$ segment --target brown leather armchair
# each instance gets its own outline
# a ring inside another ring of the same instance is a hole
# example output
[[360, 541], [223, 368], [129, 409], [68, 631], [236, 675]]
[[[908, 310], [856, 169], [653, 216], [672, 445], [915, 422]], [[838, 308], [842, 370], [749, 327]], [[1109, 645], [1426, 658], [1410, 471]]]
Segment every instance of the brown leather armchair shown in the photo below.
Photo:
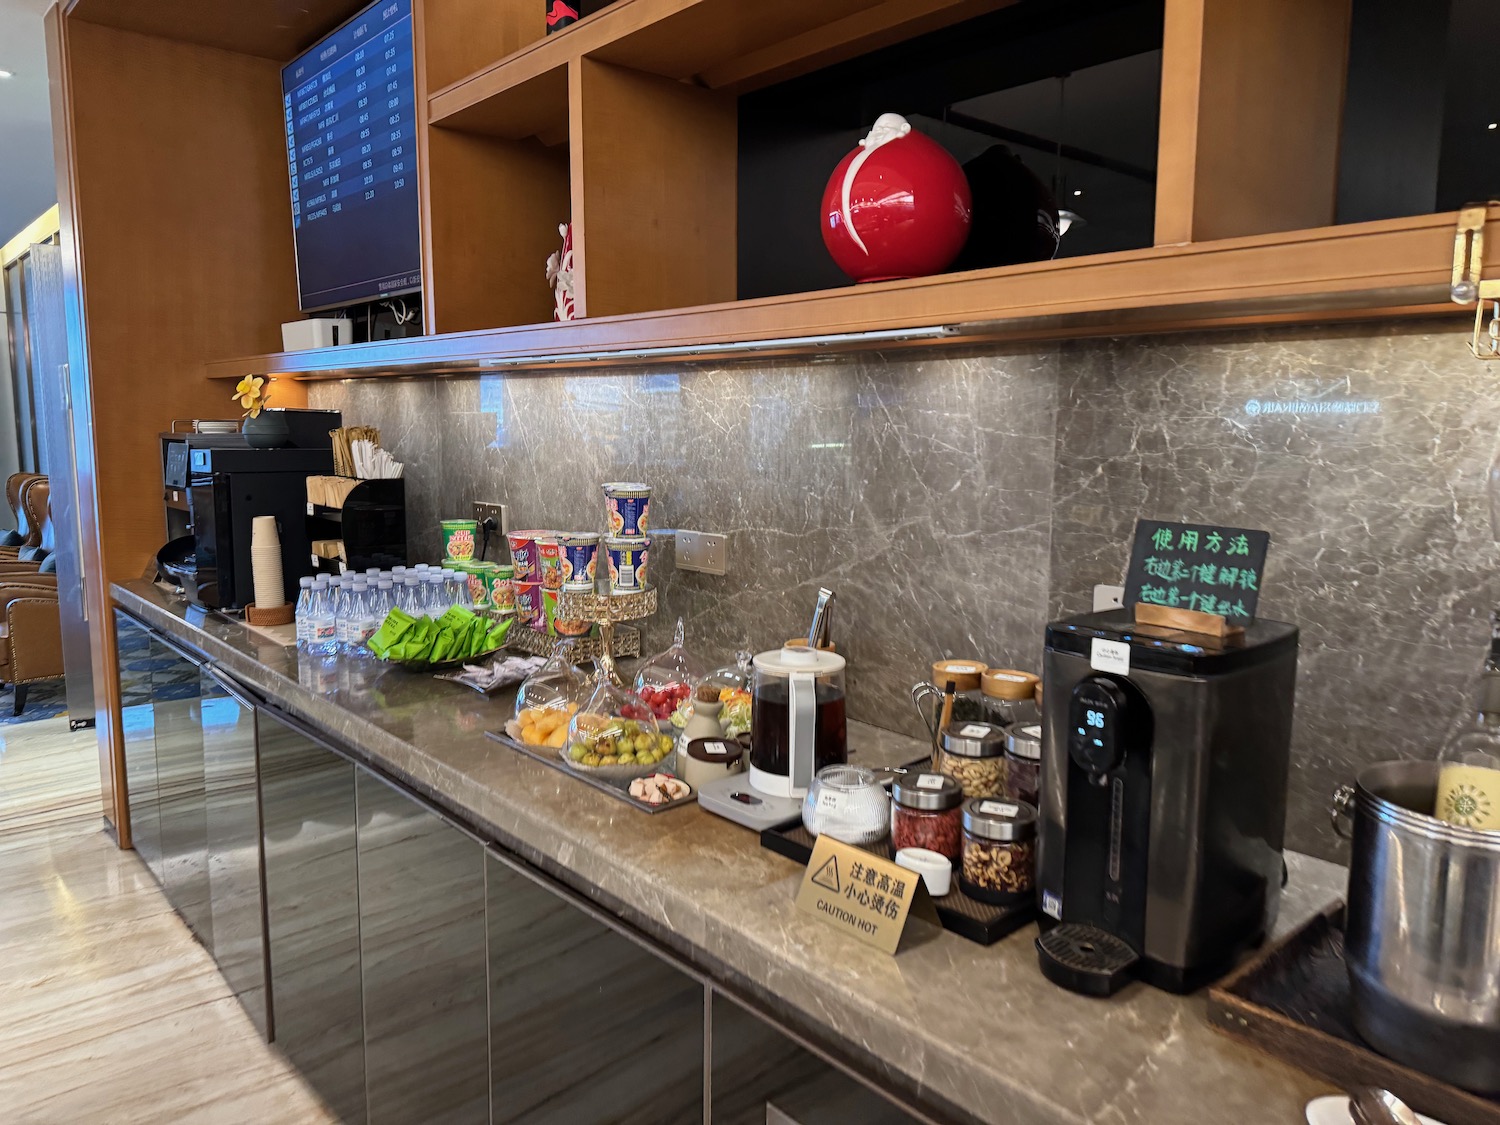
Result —
[[16, 473], [7, 478], [6, 487], [7, 499], [16, 518], [16, 531], [12, 534], [20, 538], [20, 544], [0, 544], [0, 561], [16, 561], [22, 551], [33, 550], [41, 544], [42, 532], [42, 520], [50, 502], [50, 486], [46, 487], [40, 496], [40, 507], [34, 507], [30, 501], [30, 495], [34, 486], [39, 482], [46, 483], [46, 475], [30, 473]]
[[[46, 477], [41, 477], [25, 485], [22, 502], [28, 530], [27, 544], [17, 549], [16, 556], [8, 557], [0, 552], [0, 583], [24, 576], [44, 577], [39, 572], [56, 547], [50, 505], [50, 485]], [[55, 586], [55, 576], [47, 584]]]
[[64, 671], [58, 598], [56, 586], [27, 585], [17, 582], [0, 585], [0, 679], [14, 687], [13, 715], [22, 715], [31, 683], [64, 677]]

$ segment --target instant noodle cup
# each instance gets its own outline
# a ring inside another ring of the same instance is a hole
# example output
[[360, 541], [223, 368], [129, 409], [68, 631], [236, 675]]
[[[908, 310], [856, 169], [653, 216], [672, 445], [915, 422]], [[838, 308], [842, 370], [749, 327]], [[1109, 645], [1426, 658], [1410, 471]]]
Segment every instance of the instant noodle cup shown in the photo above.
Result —
[[647, 585], [647, 566], [651, 541], [649, 537], [606, 537], [605, 545], [611, 589], [619, 591], [642, 589]]
[[477, 548], [478, 522], [472, 519], [441, 520], [442, 539], [445, 559], [460, 562], [467, 562], [473, 560]]
[[486, 576], [489, 603], [494, 610], [502, 612], [515, 611], [515, 597], [512, 565], [495, 564], [495, 569]]
[[579, 637], [587, 635], [593, 627], [593, 622], [586, 620], [573, 620], [560, 617], [557, 613], [561, 592], [543, 588], [542, 594], [546, 632], [552, 635], [562, 637]]
[[535, 630], [541, 630], [546, 628], [541, 584], [537, 582], [525, 583], [513, 583], [516, 619], [520, 623]]
[[595, 588], [600, 537], [597, 533], [589, 532], [562, 533], [558, 538], [562, 553], [562, 588], [570, 590], [591, 591]]
[[557, 590], [561, 588], [564, 580], [562, 564], [563, 552], [556, 533], [549, 533], [547, 538], [538, 537], [535, 541], [539, 567], [539, 577], [544, 589]]
[[610, 482], [603, 485], [606, 505], [609, 534], [616, 537], [637, 538], [645, 536], [650, 528], [649, 513], [652, 491], [650, 486], [642, 483]]
[[539, 530], [507, 532], [507, 539], [511, 554], [515, 581], [525, 583], [541, 581], [540, 566], [537, 545], [538, 539], [547, 537], [553, 533]]

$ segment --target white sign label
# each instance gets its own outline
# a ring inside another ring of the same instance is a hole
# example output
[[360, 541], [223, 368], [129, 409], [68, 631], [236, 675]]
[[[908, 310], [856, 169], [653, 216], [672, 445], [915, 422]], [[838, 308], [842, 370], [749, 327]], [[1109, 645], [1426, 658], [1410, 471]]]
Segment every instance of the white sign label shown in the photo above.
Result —
[[1095, 638], [1091, 644], [1091, 668], [1096, 671], [1128, 676], [1130, 669], [1130, 648], [1127, 642], [1111, 641]]
[[1062, 920], [1062, 901], [1059, 895], [1044, 891], [1042, 897], [1042, 909], [1045, 914], [1057, 920]]
[[943, 785], [944, 775], [925, 774], [918, 777], [916, 781], [916, 787], [922, 789], [941, 789]]
[[1019, 814], [1020, 810], [1016, 804], [991, 801], [982, 801], [978, 807], [980, 812], [987, 814], [1011, 818], [1015, 817]]
[[818, 808], [820, 812], [832, 814], [842, 814], [844, 807], [844, 795], [837, 790], [825, 789], [820, 792], [818, 800]]
[[[729, 756], [731, 753], [730, 747], [724, 743], [715, 741], [705, 744], [704, 749], [706, 753], [715, 756]], [[738, 747], [736, 747], [736, 752], [738, 751]]]
[[983, 738], [991, 733], [991, 729], [989, 726], [980, 724], [969, 724], [960, 729], [957, 733], [960, 737], [969, 738]]

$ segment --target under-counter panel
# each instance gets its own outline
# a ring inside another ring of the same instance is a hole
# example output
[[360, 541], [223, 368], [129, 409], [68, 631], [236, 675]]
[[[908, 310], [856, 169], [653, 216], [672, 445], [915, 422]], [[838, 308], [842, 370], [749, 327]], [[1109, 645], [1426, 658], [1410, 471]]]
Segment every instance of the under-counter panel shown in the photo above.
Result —
[[704, 985], [639, 945], [492, 854], [487, 865], [489, 931], [493, 1122], [559, 1125], [606, 1121], [623, 1125], [700, 1125], [703, 1121]]
[[485, 861], [482, 846], [373, 774], [357, 769], [359, 920], [369, 1121], [372, 1125], [481, 1125], [489, 1119], [489, 1018], [486, 992]]
[[213, 940], [208, 861], [208, 834], [205, 803], [204, 753], [199, 666], [183, 654], [153, 637], [150, 645], [153, 664], [153, 712], [162, 853], [163, 884], [170, 902], [202, 943], [212, 952]]
[[261, 889], [261, 833], [257, 771], [256, 720], [255, 705], [205, 668], [200, 681], [210, 905], [214, 956], [225, 979], [263, 1035], [269, 1036], [266, 990], [266, 957]]
[[153, 647], [148, 629], [132, 617], [116, 609], [115, 620], [117, 663], [119, 675], [124, 759], [133, 848], [160, 884], [163, 880], [162, 851], [153, 700]]
[[258, 714], [268, 944], [271, 975], [273, 1040], [343, 1121], [365, 1121], [365, 1077], [360, 967], [359, 913], [354, 766], [263, 709]]
[[711, 1001], [712, 1040], [711, 1111], [713, 1125], [847, 1125], [912, 1125], [924, 1119], [913, 1117], [738, 1004], [715, 992]]

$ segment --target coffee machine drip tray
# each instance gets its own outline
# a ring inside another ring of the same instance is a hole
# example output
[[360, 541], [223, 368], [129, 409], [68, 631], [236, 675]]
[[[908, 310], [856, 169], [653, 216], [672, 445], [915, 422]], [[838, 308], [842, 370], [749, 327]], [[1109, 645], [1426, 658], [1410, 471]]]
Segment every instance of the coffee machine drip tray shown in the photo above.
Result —
[[1104, 997], [1112, 995], [1131, 979], [1139, 957], [1126, 942], [1108, 932], [1083, 923], [1064, 923], [1038, 936], [1036, 942], [1041, 970], [1046, 978], [1061, 987], [1085, 995]]

